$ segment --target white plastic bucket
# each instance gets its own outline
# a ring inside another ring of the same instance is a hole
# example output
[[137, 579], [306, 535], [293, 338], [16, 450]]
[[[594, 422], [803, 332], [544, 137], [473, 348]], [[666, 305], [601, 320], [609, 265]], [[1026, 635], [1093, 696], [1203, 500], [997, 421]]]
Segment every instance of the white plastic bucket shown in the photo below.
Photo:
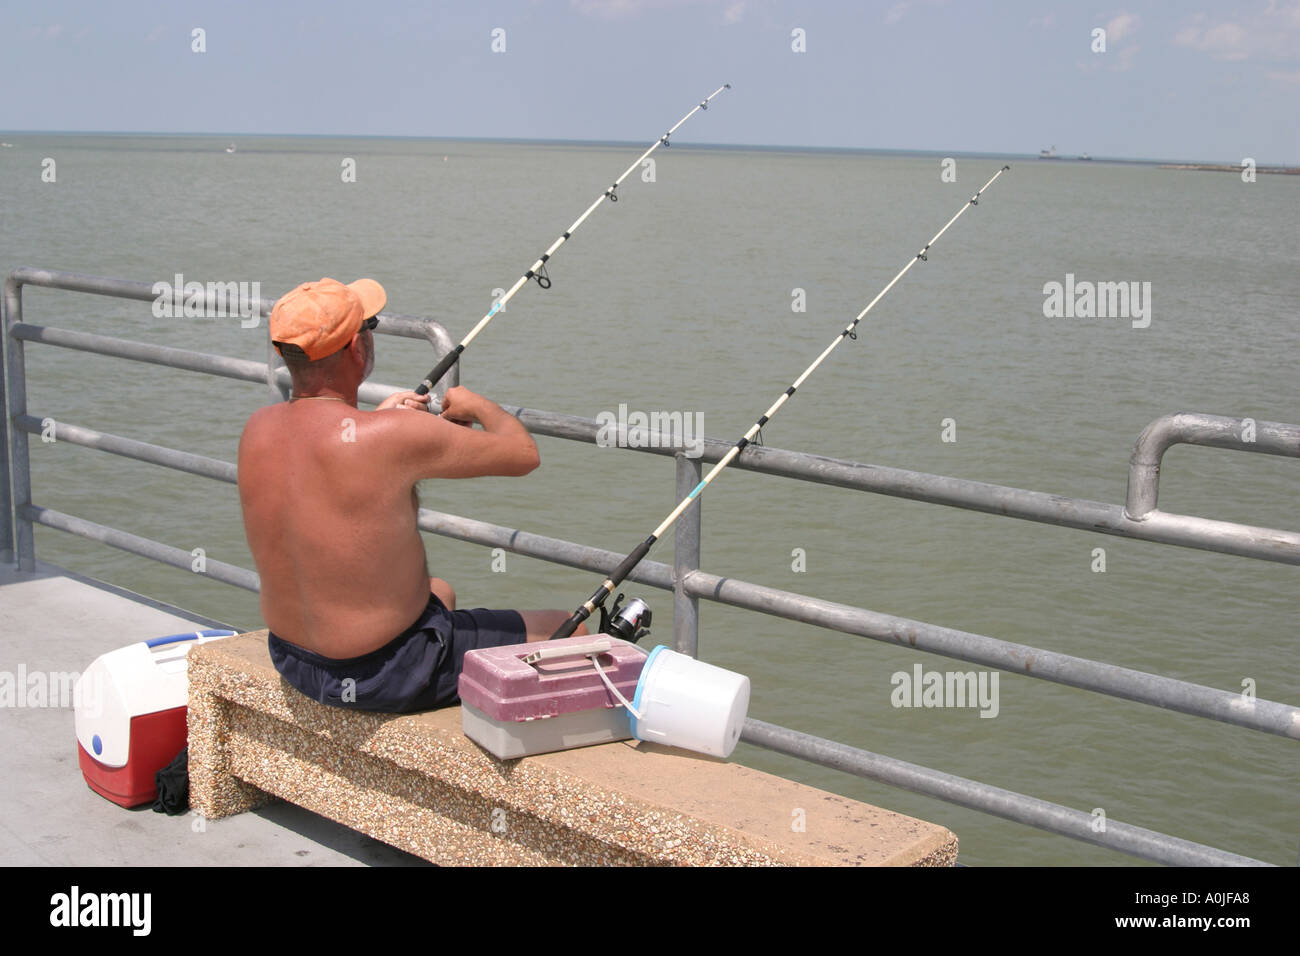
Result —
[[668, 745], [725, 758], [731, 754], [739, 738], [749, 703], [750, 682], [748, 677], [692, 658], [661, 645], [653, 649], [644, 665], [633, 702], [633, 708], [639, 716], [628, 714], [633, 735], [640, 740]]

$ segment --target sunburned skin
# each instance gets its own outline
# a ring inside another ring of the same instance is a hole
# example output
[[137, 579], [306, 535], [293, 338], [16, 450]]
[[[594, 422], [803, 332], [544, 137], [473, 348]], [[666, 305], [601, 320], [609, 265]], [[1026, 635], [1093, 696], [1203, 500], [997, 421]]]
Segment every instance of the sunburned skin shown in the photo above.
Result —
[[[416, 523], [419, 504], [416, 483], [424, 479], [527, 475], [541, 463], [535, 443], [522, 424], [491, 401], [463, 387], [448, 389], [440, 416], [427, 413], [428, 396], [405, 391], [390, 396], [373, 412], [355, 408], [357, 388], [373, 366], [373, 334], [363, 329], [332, 365], [330, 377], [312, 379], [306, 391], [296, 379], [294, 400], [258, 409], [247, 422], [238, 450], [238, 483], [247, 539], [261, 579], [261, 611], [268, 629], [285, 641], [334, 660], [359, 656], [384, 646], [421, 616], [432, 590], [451, 608], [456, 598], [449, 584], [429, 576], [423, 542]], [[529, 640], [545, 640], [568, 615], [565, 611], [522, 611]]]
[[[380, 449], [391, 445], [391, 430], [373, 419], [419, 414], [399, 411], [363, 412], [342, 402], [295, 402], [265, 407], [250, 419], [240, 444], [239, 482], [248, 542], [262, 580], [261, 610], [269, 630], [288, 641], [331, 658], [354, 657], [384, 645], [413, 622], [428, 604], [430, 582], [423, 543], [416, 525], [418, 501], [413, 482], [398, 481], [386, 465], [392, 456]], [[355, 430], [355, 441], [342, 440], [348, 430]]]

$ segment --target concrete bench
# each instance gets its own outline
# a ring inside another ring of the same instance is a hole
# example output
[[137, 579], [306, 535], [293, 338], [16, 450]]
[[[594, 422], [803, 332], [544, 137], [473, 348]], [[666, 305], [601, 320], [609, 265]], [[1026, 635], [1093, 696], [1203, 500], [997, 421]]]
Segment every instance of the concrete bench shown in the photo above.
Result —
[[282, 680], [270, 661], [264, 630], [193, 648], [189, 657], [189, 768], [192, 807], [211, 820], [241, 812], [278, 797], [441, 865], [952, 865], [957, 857], [957, 839], [947, 829], [741, 766], [684, 751], [629, 741], [505, 761], [497, 760], [462, 734], [460, 708], [398, 716], [326, 707], [305, 697]]

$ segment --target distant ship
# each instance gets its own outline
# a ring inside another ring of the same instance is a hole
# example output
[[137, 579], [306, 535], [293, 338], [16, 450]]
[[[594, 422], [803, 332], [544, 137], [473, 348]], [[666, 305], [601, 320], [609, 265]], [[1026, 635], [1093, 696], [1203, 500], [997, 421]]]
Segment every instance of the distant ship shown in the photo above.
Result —
[[1090, 154], [1085, 153], [1079, 156], [1080, 161], [1091, 161], [1092, 158]]
[[1040, 159], [1055, 159], [1059, 158], [1056, 151], [1056, 147], [1054, 145], [1049, 149], [1041, 150], [1039, 156]]
[[0, 148], [13, 148], [13, 144], [6, 142], [0, 142]]

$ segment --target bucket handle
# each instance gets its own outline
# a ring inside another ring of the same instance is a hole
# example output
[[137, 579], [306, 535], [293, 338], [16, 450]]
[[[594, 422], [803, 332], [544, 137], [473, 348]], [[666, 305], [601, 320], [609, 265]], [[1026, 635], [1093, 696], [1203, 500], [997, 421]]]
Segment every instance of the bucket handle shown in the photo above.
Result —
[[634, 707], [619, 691], [599, 664], [595, 654], [598, 652], [591, 652], [590, 659], [597, 672], [609, 690], [626, 709], [635, 717], [639, 720], [642, 715]]

